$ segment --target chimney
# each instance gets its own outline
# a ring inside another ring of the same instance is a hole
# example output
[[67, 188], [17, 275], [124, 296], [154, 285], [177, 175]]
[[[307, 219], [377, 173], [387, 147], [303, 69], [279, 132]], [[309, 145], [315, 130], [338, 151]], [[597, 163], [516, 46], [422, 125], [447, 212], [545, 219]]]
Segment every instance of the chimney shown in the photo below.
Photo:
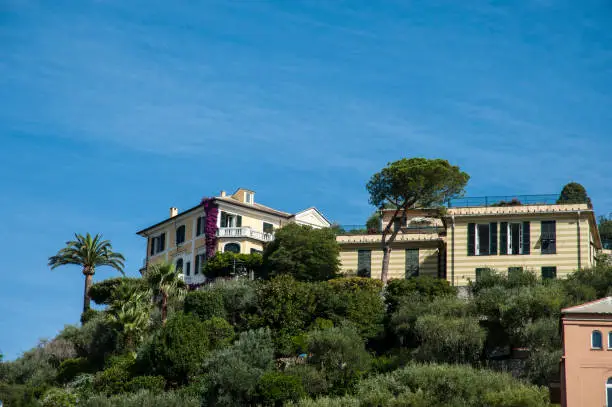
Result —
[[178, 209], [175, 207], [171, 207], [169, 212], [170, 214], [170, 218], [172, 218], [178, 215]]
[[221, 198], [222, 197], [226, 197], [226, 191], [222, 190], [220, 193]]

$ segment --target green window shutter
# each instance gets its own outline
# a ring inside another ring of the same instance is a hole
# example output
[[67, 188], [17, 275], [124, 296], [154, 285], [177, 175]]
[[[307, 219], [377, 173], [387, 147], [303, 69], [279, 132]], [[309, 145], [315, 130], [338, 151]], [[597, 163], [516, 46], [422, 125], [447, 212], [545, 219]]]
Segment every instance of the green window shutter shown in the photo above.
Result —
[[226, 213], [222, 211], [221, 213], [220, 220], [220, 226], [223, 227], [227, 227], [227, 213]]
[[165, 249], [165, 233], [162, 233], [160, 236], [160, 251], [164, 251]]
[[523, 254], [530, 254], [530, 223], [529, 221], [525, 221], [524, 223], [523, 221]]
[[473, 223], [468, 223], [468, 237], [467, 235], [468, 240], [467, 244], [468, 256], [474, 256], [475, 254], [475, 224]]
[[555, 279], [556, 277], [556, 266], [551, 266], [553, 267], [542, 267], [542, 278], [543, 280], [550, 279]]
[[488, 269], [484, 268], [477, 268], [476, 267], [475, 272], [476, 281], [479, 281], [484, 271]]
[[507, 255], [508, 243], [508, 223], [506, 222], [501, 222], [500, 225], [500, 246], [499, 251], [500, 255]]
[[412, 248], [410, 249], [406, 249], [405, 254], [406, 257], [405, 262], [405, 278], [416, 277], [419, 275], [419, 248]]
[[155, 254], [155, 238], [151, 238], [149, 239], [150, 245], [150, 254], [151, 256]]
[[371, 277], [371, 250], [358, 250], [358, 268], [357, 272], [358, 276], [363, 277]]
[[498, 236], [497, 227], [497, 222], [491, 222], [490, 225], [490, 249], [489, 253], [492, 255], [496, 255], [497, 253], [497, 234]]
[[237, 218], [237, 223], [236, 227], [242, 227], [242, 216], [238, 215]]

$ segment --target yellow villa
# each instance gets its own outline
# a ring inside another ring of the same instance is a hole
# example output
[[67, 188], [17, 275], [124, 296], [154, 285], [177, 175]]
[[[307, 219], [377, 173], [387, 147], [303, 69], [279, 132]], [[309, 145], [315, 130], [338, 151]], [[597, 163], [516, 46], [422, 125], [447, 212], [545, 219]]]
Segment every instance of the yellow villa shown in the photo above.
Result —
[[[393, 227], [400, 229], [390, 255], [389, 278], [405, 278], [416, 275], [429, 275], [447, 279], [454, 286], [464, 286], [477, 279], [484, 269], [488, 268], [507, 273], [522, 269], [534, 272], [543, 278], [553, 278], [562, 277], [578, 269], [592, 267], [595, 263], [596, 254], [602, 249], [602, 243], [598, 232], [595, 215], [591, 207], [586, 204], [556, 204], [556, 196], [522, 196], [507, 201], [490, 198], [465, 198], [453, 201], [444, 211], [424, 210], [408, 210]], [[361, 231], [355, 233], [343, 233], [336, 239], [341, 246], [342, 271], [379, 277], [382, 266], [381, 234]], [[394, 210], [384, 210], [382, 225], [386, 225]]]
[[185, 281], [189, 284], [201, 284], [206, 280], [201, 271], [207, 259], [216, 252], [253, 253], [262, 251], [266, 242], [274, 240], [274, 231], [288, 223], [293, 222], [318, 228], [331, 226], [329, 222], [314, 206], [294, 214], [274, 209], [256, 202], [254, 191], [241, 188], [231, 195], [227, 195], [223, 190], [219, 196], [203, 200], [200, 204], [180, 213], [177, 208], [172, 207], [167, 219], [141, 230], [137, 234], [147, 239], [147, 253], [143, 266], [143, 270], [150, 264], [160, 261], [169, 261], [176, 265], [177, 269], [182, 269]]

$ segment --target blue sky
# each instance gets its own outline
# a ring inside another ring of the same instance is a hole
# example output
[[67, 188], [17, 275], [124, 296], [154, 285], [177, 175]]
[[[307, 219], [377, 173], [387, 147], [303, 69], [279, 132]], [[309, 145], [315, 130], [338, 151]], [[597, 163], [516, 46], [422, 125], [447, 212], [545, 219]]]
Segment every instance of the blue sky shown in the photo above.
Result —
[[[610, 151], [612, 146], [612, 6], [609, 1], [524, 1], [511, 5], [474, 1], [463, 2], [243, 0], [186, 2], [105, 0], [93, 1], [61, 1], [0, 0], [0, 202], [2, 270], [0, 274], [0, 349], [11, 359], [80, 317], [83, 278], [77, 267], [49, 271], [46, 261], [76, 232], [103, 233], [127, 258], [127, 273], [135, 276], [145, 254], [145, 242], [134, 232], [164, 218], [172, 205], [185, 209], [198, 203], [201, 197], [242, 186], [257, 190], [257, 201], [289, 212], [315, 205], [331, 219], [346, 224], [363, 223], [371, 211], [364, 186], [371, 175], [390, 161], [408, 156], [444, 157], [471, 174], [468, 195], [557, 193], [567, 181], [580, 181], [592, 196], [597, 214], [612, 212]], [[116, 275], [100, 268], [96, 280]]]

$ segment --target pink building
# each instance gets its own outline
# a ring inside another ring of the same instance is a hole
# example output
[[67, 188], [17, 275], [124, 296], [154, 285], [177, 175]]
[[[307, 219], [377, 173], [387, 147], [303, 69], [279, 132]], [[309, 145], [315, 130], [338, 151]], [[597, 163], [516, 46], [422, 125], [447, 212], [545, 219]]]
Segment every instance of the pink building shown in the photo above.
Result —
[[562, 324], [563, 354], [561, 362], [561, 387], [562, 407], [612, 407], [612, 296], [588, 303], [568, 308], [562, 310]]

